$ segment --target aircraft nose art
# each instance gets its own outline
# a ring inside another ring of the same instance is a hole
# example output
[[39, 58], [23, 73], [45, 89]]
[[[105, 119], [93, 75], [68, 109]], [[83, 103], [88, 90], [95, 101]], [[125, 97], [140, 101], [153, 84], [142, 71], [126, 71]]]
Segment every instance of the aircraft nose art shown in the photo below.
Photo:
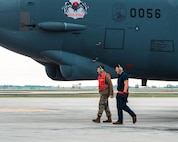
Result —
[[62, 9], [63, 9], [64, 13], [65, 14], [69, 17], [74, 19], [83, 18], [84, 18], [87, 13], [89, 6], [84, 1], [78, 0], [68, 0], [68, 2], [65, 2], [65, 3]]

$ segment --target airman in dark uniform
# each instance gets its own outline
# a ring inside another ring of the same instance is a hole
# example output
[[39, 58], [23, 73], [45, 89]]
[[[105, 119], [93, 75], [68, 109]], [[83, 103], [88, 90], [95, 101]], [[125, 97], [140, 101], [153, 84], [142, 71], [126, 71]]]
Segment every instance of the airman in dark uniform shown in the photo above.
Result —
[[118, 90], [116, 98], [117, 102], [118, 118], [118, 120], [112, 124], [123, 124], [123, 110], [129, 113], [132, 118], [133, 123], [136, 123], [137, 119], [136, 118], [136, 114], [128, 107], [126, 103], [127, 103], [128, 93], [129, 95], [128, 88], [128, 74], [124, 72], [123, 68], [119, 65], [118, 64], [115, 68], [116, 73], [118, 74], [117, 87], [117, 92]]

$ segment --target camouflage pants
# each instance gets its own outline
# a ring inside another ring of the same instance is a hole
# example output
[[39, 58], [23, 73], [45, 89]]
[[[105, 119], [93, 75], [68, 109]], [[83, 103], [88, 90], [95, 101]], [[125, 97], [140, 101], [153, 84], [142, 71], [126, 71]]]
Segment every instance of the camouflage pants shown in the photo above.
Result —
[[109, 117], [111, 117], [111, 113], [109, 108], [108, 99], [109, 96], [105, 94], [100, 94], [99, 108], [98, 112], [98, 116], [100, 116], [101, 117], [104, 110], [106, 112], [106, 116]]

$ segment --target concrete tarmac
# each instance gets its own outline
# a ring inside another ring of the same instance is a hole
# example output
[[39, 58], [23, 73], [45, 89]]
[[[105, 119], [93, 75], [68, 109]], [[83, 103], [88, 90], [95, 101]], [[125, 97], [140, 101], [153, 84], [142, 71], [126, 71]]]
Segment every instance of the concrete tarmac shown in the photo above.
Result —
[[[177, 141], [178, 137], [178, 98], [129, 98], [129, 102], [128, 104], [134, 111], [137, 115], [138, 122], [134, 125], [130, 116], [126, 113], [124, 113], [124, 125], [114, 125], [111, 123], [107, 124], [103, 123], [97, 124], [92, 122], [92, 118], [96, 118], [99, 98], [0, 98], [0, 141], [3, 142], [118, 142], [116, 141], [125, 142], [133, 141], [131, 142], [170, 142]], [[113, 121], [117, 120], [116, 100], [114, 98], [109, 100]], [[105, 113], [103, 113], [102, 120], [106, 119]]]

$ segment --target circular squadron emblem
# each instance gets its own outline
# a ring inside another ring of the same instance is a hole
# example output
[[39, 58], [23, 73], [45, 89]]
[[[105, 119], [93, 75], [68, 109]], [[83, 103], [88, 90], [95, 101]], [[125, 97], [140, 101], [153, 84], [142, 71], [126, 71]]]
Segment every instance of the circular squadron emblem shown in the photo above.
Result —
[[80, 0], [68, 0], [68, 2], [65, 2], [65, 4], [62, 9], [64, 13], [65, 14], [69, 17], [74, 18], [72, 19], [84, 18], [84, 17], [87, 13], [88, 8], [89, 8], [86, 3]]
[[126, 19], [126, 17], [127, 10], [124, 4], [121, 4], [118, 3], [114, 4], [114, 5], [112, 9], [112, 14], [113, 20], [121, 22], [119, 21], [122, 21]]

